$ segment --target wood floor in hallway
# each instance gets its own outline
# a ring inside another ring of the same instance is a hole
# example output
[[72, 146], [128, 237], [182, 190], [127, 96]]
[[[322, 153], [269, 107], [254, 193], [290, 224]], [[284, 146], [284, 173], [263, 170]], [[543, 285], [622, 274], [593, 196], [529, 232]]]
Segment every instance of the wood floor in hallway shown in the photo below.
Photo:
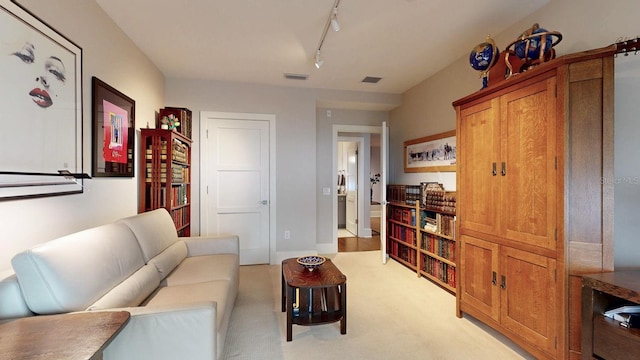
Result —
[[370, 251], [376, 250], [380, 250], [380, 218], [371, 217], [371, 227], [373, 232], [373, 236], [369, 238], [357, 237], [346, 237], [338, 238], [338, 251], [341, 252]]

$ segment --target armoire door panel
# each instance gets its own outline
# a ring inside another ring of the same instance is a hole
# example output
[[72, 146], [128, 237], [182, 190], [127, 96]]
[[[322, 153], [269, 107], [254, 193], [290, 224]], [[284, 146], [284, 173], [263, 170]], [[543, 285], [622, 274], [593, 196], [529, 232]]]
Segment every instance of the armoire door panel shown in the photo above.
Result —
[[529, 341], [538, 345], [549, 352], [553, 352], [555, 347], [556, 319], [554, 312], [556, 280], [555, 281], [556, 260], [513, 248], [502, 246], [500, 250], [500, 274], [505, 277], [501, 289], [501, 308], [500, 321], [505, 327]]
[[555, 78], [551, 78], [504, 95], [500, 98], [501, 120], [502, 160], [505, 165], [500, 177], [501, 185], [501, 235], [506, 238], [550, 249], [555, 249], [556, 173], [555, 163], [556, 155], [555, 98]]
[[461, 268], [465, 269], [459, 276], [461, 288], [461, 301], [465, 304], [470, 305], [484, 313], [499, 322], [499, 308], [498, 265], [498, 245], [494, 243], [489, 242], [468, 236], [462, 235], [459, 240], [464, 244], [461, 251]]
[[462, 136], [458, 141], [467, 145], [459, 148], [460, 162], [466, 165], [458, 170], [458, 174], [461, 178], [461, 183], [474, 185], [458, 189], [458, 196], [464, 199], [465, 207], [460, 213], [461, 228], [473, 230], [485, 233], [494, 233], [499, 221], [497, 214], [498, 191], [499, 181], [497, 173], [498, 169], [500, 145], [499, 137], [498, 100], [494, 99], [461, 110], [461, 119], [460, 123]]

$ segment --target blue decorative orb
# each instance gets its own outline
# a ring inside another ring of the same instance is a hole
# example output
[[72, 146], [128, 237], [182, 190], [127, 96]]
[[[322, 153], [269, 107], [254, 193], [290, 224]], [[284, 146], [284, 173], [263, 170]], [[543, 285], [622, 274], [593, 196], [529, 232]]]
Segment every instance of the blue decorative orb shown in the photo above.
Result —
[[470, 54], [469, 59], [470, 64], [473, 69], [483, 72], [487, 71], [494, 65], [498, 58], [498, 54], [499, 52], [494, 41], [487, 37], [487, 41], [481, 43], [474, 47]]
[[[532, 36], [536, 34], [547, 33], [549, 32], [545, 29], [541, 28], [535, 28], [530, 35], [524, 34], [522, 35], [523, 39], [515, 43], [515, 52], [518, 57], [522, 59], [537, 59], [540, 57], [540, 53], [542, 46], [542, 36]], [[551, 34], [547, 34], [545, 38], [545, 54], [551, 51], [553, 43]], [[527, 54], [525, 54], [527, 46], [527, 42], [529, 42], [529, 46]]]

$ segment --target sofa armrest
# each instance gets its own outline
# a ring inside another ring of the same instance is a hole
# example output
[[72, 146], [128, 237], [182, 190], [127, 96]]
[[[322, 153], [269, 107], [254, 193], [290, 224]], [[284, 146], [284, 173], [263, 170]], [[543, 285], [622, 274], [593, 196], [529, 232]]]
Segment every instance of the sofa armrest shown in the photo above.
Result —
[[218, 235], [214, 236], [184, 237], [179, 238], [184, 241], [187, 247], [187, 257], [220, 254], [239, 254], [239, 239], [237, 235]]
[[217, 358], [217, 337], [216, 320], [217, 304], [213, 302], [201, 302], [182, 305], [168, 306], [132, 307], [109, 309], [104, 311], [128, 311], [131, 315], [130, 320], [122, 330], [105, 349], [103, 353], [105, 360], [133, 360], [192, 359], [196, 360], [203, 359], [211, 360]]

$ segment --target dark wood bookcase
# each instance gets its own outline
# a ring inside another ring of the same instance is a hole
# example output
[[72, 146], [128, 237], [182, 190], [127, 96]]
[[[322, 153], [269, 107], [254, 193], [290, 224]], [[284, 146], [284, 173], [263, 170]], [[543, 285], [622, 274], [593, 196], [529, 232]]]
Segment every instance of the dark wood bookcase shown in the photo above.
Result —
[[190, 236], [191, 200], [191, 139], [174, 130], [154, 129], [142, 129], [140, 145], [140, 172], [139, 213], [161, 208], [165, 208], [172, 215], [179, 236]]

